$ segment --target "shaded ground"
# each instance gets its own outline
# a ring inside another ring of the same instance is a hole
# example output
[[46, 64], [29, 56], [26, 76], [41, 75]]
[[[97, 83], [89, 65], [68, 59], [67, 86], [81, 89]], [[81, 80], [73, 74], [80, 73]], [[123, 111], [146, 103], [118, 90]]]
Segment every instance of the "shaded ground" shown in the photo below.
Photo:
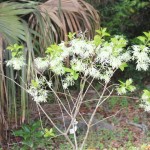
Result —
[[[145, 112], [143, 109], [139, 108], [139, 101], [135, 99], [119, 98], [110, 98], [110, 100], [109, 100], [103, 104], [103, 107], [100, 107], [97, 111], [96, 115], [94, 119], [96, 122], [104, 118], [108, 118], [108, 119], [98, 124], [90, 131], [86, 146], [86, 149], [93, 150], [106, 150], [110, 149], [111, 150], [115, 148], [118, 149], [129, 150], [134, 146], [139, 147], [144, 144], [150, 145], [150, 113]], [[61, 112], [58, 105], [54, 104], [44, 104], [43, 107], [48, 114], [50, 114], [54, 121], [55, 121], [55, 119], [58, 124], [62, 124], [61, 121]], [[61, 137], [57, 137], [59, 138], [53, 139], [51, 145], [52, 145], [50, 149], [59, 150], [65, 150], [63, 149], [71, 150], [68, 145], [64, 140], [65, 139]], [[86, 119], [90, 116], [94, 109], [94, 102], [90, 102], [85, 104], [81, 107], [80, 112]], [[78, 119], [80, 126], [78, 130], [77, 129], [78, 140], [82, 140], [84, 132], [82, 129], [86, 127], [85, 126], [81, 121], [80, 123], [81, 118], [79, 116]], [[9, 145], [12, 145], [17, 142], [19, 143], [23, 140], [21, 138], [17, 137], [10, 136]], [[44, 126], [51, 126], [45, 116], [41, 111], [41, 116], [44, 121]], [[39, 113], [35, 110], [32, 111], [33, 120], [39, 119]], [[66, 114], [66, 124], [70, 122]], [[146, 145], [143, 149], [147, 150], [150, 148]], [[63, 128], [61, 125], [58, 127]], [[143, 148], [139, 148], [139, 150], [141, 149]], [[92, 94], [91, 97], [93, 97]]]

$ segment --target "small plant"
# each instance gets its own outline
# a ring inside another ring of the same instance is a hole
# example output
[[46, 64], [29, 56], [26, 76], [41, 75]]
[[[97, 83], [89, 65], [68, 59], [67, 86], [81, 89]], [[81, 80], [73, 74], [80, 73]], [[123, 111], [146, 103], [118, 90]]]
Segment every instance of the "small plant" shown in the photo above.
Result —
[[128, 107], [129, 104], [127, 99], [126, 98], [122, 98], [124, 99], [121, 99], [120, 103], [121, 107], [124, 107], [122, 108], [127, 107]]
[[135, 123], [139, 123], [140, 120], [138, 116], [134, 116], [133, 121]]
[[109, 99], [111, 100], [107, 101], [109, 102], [109, 108], [111, 109], [115, 107], [118, 103], [119, 100], [117, 99], [119, 98], [113, 97]]
[[22, 139], [21, 146], [18, 147], [21, 147], [23, 149], [28, 149], [30, 148], [34, 150], [35, 148], [35, 150], [40, 147], [47, 147], [45, 146], [49, 143], [50, 145], [50, 141], [48, 142], [46, 138], [50, 138], [55, 136], [54, 131], [53, 133], [53, 129], [47, 130], [49, 129], [45, 129], [45, 130], [41, 128], [41, 123], [39, 120], [38, 122], [30, 123], [29, 125], [23, 124], [25, 125], [22, 125], [21, 129], [16, 131], [13, 131], [13, 135], [17, 137], [21, 137]]

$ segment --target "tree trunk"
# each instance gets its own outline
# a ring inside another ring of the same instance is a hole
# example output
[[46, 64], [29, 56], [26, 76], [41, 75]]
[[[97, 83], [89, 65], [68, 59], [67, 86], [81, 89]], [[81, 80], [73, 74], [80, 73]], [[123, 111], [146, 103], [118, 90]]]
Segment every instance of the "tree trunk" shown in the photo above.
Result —
[[5, 133], [4, 131], [6, 123], [4, 112], [5, 108], [5, 98], [4, 93], [5, 95], [4, 85], [4, 81], [5, 79], [3, 75], [4, 74], [3, 69], [3, 42], [1, 34], [0, 35], [0, 144], [3, 149], [5, 149], [4, 146], [6, 146], [6, 139], [4, 133]]

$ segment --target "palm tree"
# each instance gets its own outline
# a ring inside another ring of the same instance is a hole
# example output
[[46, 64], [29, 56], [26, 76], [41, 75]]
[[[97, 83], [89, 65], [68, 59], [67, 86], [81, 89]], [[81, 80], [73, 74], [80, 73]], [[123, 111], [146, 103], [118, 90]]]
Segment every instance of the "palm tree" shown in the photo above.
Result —
[[[23, 4], [22, 4], [14, 2], [9, 2], [5, 3], [0, 3], [0, 142], [2, 146], [5, 142], [4, 132], [3, 132], [5, 127], [6, 130], [8, 124], [6, 118], [8, 118], [8, 113], [11, 107], [12, 108], [15, 110], [16, 110], [16, 104], [10, 101], [14, 98], [10, 97], [13, 96], [15, 97], [15, 93], [12, 93], [14, 89], [9, 87], [13, 84], [11, 82], [10, 86], [8, 83], [9, 83], [5, 78], [4, 76], [7, 75], [5, 76], [11, 77], [10, 74], [12, 71], [8, 73], [6, 72], [8, 71], [4, 70], [4, 61], [3, 63], [4, 57], [4, 43], [10, 44], [16, 43], [21, 40], [26, 42], [25, 25], [19, 16], [20, 15], [24, 15], [33, 12], [33, 5], [29, 4], [31, 3]], [[9, 88], [9, 93], [8, 91]]]

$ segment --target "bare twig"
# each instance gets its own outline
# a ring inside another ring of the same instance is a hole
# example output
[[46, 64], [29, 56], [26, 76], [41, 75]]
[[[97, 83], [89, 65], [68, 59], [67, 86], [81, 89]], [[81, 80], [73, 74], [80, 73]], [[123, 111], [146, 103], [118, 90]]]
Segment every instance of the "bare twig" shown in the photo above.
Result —
[[91, 127], [96, 125], [97, 124], [106, 120], [110, 118], [114, 117], [121, 112], [122, 109], [123, 111], [123, 108], [121, 109], [114, 114], [103, 119], [91, 125]]

